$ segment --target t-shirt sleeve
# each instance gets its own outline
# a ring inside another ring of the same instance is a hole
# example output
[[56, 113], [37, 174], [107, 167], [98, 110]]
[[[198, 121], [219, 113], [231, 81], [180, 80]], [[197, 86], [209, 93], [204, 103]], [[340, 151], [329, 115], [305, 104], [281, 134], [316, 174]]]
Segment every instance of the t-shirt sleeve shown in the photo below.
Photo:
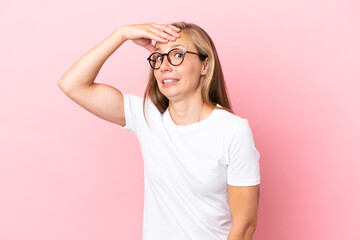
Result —
[[260, 154], [255, 146], [253, 137], [252, 132], [247, 119], [243, 119], [235, 130], [229, 147], [229, 162], [227, 170], [227, 181], [229, 185], [238, 186], [251, 186], [255, 185], [260, 184], [260, 168], [259, 164]]
[[137, 136], [137, 134], [139, 130], [139, 124], [141, 117], [142, 111], [142, 105], [143, 99], [142, 97], [130, 94], [122, 93], [124, 101], [124, 108], [126, 125], [124, 127], [120, 125], [119, 124], [120, 128], [128, 130], [132, 132]]

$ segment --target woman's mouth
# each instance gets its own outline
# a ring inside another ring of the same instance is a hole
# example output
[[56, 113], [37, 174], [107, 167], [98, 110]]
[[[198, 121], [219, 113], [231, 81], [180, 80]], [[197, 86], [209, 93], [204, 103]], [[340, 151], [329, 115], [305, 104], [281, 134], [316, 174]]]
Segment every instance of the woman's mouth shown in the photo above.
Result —
[[178, 79], [164, 79], [162, 82], [164, 87], [171, 86], [175, 84], [180, 80]]

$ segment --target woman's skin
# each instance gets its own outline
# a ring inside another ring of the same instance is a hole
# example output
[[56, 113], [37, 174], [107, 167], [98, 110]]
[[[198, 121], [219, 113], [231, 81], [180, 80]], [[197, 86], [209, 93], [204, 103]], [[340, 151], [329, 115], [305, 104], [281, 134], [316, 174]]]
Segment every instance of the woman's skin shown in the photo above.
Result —
[[124, 126], [126, 125], [124, 109], [124, 103], [122, 93], [116, 88], [104, 83], [94, 83], [98, 73], [105, 62], [126, 40], [131, 40], [136, 44], [145, 48], [151, 53], [155, 51], [155, 47], [152, 43], [153, 40], [159, 43], [165, 43], [175, 41], [179, 36], [180, 29], [170, 25], [164, 24], [148, 23], [146, 24], [138, 24], [122, 26], [116, 29], [112, 34], [81, 57], [57, 82], [59, 87], [68, 97], [91, 113], [105, 120]]
[[[74, 101], [87, 110], [101, 118], [124, 126], [126, 124], [124, 110], [122, 93], [117, 89], [103, 83], [94, 83], [97, 75], [105, 61], [126, 41], [131, 40], [136, 44], [145, 48], [151, 53], [155, 52], [155, 46], [158, 52], [165, 53], [172, 49], [175, 44], [180, 44], [179, 48], [191, 51], [196, 52], [194, 47], [188, 39], [186, 35], [181, 33], [179, 29], [174, 26], [167, 24], [146, 23], [122, 26], [117, 29], [108, 37], [84, 55], [62, 76], [58, 82], [58, 86]], [[178, 66], [171, 66], [165, 57], [160, 69], [153, 70], [160, 90], [169, 100], [169, 112], [174, 122], [179, 125], [185, 125], [195, 123], [205, 119], [212, 113], [212, 109], [203, 104], [201, 96], [201, 85], [207, 70], [207, 59], [203, 64], [199, 59], [197, 55], [191, 54], [186, 54], [182, 64]], [[162, 79], [170, 77], [181, 80], [173, 85], [167, 87], [163, 86]], [[155, 45], [152, 44], [154, 39]]]
[[[207, 107], [203, 102], [201, 94], [202, 83], [207, 70], [207, 60], [202, 63], [197, 55], [187, 53], [182, 63], [178, 66], [174, 66], [170, 64], [165, 56], [159, 69], [154, 69], [154, 75], [157, 81], [160, 90], [169, 100], [169, 112], [174, 122], [178, 125], [187, 125], [201, 121], [207, 118], [213, 110], [213, 108]], [[180, 33], [180, 37], [173, 42], [163, 43], [157, 43], [156, 46], [157, 52], [166, 53], [173, 49], [174, 47], [189, 51], [196, 52], [196, 50], [185, 34]], [[173, 78], [180, 80], [179, 81], [170, 86], [164, 86], [162, 79]]]
[[[96, 76], [107, 59], [127, 40], [131, 40], [136, 44], [145, 48], [151, 53], [155, 51], [155, 47], [162, 53], [167, 53], [176, 44], [180, 44], [179, 48], [190, 51], [197, 52], [185, 34], [181, 34], [180, 30], [173, 26], [165, 24], [148, 23], [123, 26], [118, 28], [108, 37], [81, 57], [58, 81], [58, 85], [65, 94], [88, 111], [105, 120], [124, 126], [126, 125], [124, 109], [124, 101], [122, 93], [116, 88], [103, 83], [94, 83]], [[169, 100], [169, 113], [176, 124], [181, 125], [191, 124], [206, 119], [213, 111], [204, 105], [200, 93], [200, 87], [207, 70], [207, 60], [201, 62], [197, 55], [186, 54], [183, 63], [177, 67], [169, 64], [166, 57], [159, 69], [153, 71], [160, 90]], [[227, 240], [240, 239], [251, 239], [256, 227], [256, 211], [250, 209], [257, 209], [255, 200], [257, 188], [229, 186], [229, 204], [233, 219], [233, 226]], [[181, 81], [169, 87], [162, 86], [162, 78], [174, 77]], [[236, 224], [234, 219], [241, 219]], [[239, 199], [247, 201], [242, 203]], [[153, 39], [157, 44], [152, 44]], [[237, 211], [241, 208], [245, 211]], [[249, 220], [244, 222], [244, 218]]]
[[[164, 60], [159, 69], [154, 69], [154, 74], [160, 90], [169, 100], [169, 112], [174, 122], [178, 125], [185, 125], [195, 123], [206, 119], [211, 113], [213, 109], [204, 105], [201, 95], [201, 89], [203, 77], [200, 77], [206, 74], [206, 62], [202, 64], [197, 55], [191, 54], [185, 54], [184, 61], [178, 66], [173, 66], [167, 61], [167, 57], [164, 56]], [[175, 37], [170, 37], [168, 41], [156, 40], [155, 49], [153, 46], [150, 39], [146, 39], [147, 35], [143, 35], [144, 39], [135, 39], [140, 35], [133, 28], [126, 33], [127, 39], [132, 39], [135, 43], [146, 48], [152, 52], [156, 51], [162, 53], [166, 53], [173, 49], [175, 45], [181, 45], [176, 47], [185, 50], [197, 52], [185, 34], [179, 33], [177, 32], [175, 27], [169, 24], [168, 28], [160, 28], [164, 31], [173, 33]], [[165, 87], [162, 81], [165, 78], [175, 78], [180, 80], [173, 85]], [[166, 33], [161, 33], [161, 36], [167, 37]], [[136, 25], [139, 29], [143, 26]]]
[[131, 40], [135, 43], [149, 50], [151, 53], [155, 51], [155, 47], [152, 43], [152, 40], [155, 40], [157, 42], [166, 43], [170, 41], [175, 41], [180, 35], [180, 29], [176, 28], [176, 27], [169, 24], [164, 24], [149, 23], [145, 24], [140, 24], [128, 25], [118, 28], [122, 31], [126, 38], [126, 40]]

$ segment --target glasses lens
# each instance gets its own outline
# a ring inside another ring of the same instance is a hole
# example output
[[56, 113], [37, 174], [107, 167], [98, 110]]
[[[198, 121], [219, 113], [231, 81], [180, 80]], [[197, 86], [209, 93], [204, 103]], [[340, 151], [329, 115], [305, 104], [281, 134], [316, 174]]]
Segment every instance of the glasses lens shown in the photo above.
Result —
[[175, 65], [179, 65], [183, 60], [184, 56], [183, 51], [179, 49], [174, 49], [169, 52], [168, 56], [171, 62], [171, 64]]
[[[168, 52], [168, 59], [171, 63], [171, 64], [175, 66], [181, 64], [183, 60], [184, 56], [184, 54], [182, 50], [180, 49], [174, 49]], [[156, 52], [151, 55], [149, 60], [152, 67], [156, 69], [158, 69], [163, 61], [162, 57], [163, 56], [159, 53]]]
[[162, 61], [162, 57], [160, 53], [153, 53], [150, 58], [150, 63], [153, 68], [157, 68], [160, 67]]

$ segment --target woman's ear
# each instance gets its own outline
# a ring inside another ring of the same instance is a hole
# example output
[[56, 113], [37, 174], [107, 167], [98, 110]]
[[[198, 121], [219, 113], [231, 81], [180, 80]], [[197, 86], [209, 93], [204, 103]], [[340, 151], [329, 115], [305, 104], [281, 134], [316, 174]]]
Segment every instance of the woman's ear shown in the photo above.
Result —
[[204, 62], [201, 72], [201, 75], [206, 75], [208, 68], [208, 57], [207, 57]]

